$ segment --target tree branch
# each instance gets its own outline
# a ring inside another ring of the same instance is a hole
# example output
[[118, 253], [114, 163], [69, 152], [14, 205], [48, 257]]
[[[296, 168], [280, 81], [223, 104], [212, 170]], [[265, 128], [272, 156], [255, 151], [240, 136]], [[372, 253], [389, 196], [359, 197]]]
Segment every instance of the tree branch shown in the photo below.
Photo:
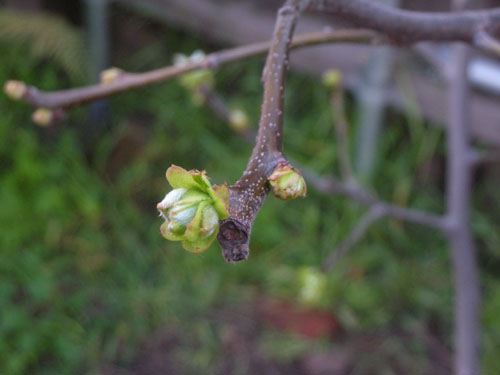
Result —
[[371, 207], [376, 207], [383, 212], [383, 216], [388, 216], [426, 226], [443, 231], [447, 231], [447, 223], [443, 216], [414, 209], [409, 209], [401, 206], [388, 203], [378, 199], [366, 189], [356, 183], [347, 184], [340, 181], [333, 177], [322, 177], [318, 176], [313, 172], [303, 168], [302, 172], [307, 182], [317, 190], [326, 194], [337, 194], [345, 196], [366, 206]]
[[[135, 89], [166, 81], [188, 72], [201, 69], [213, 69], [221, 65], [263, 54], [267, 52], [271, 45], [271, 41], [266, 41], [220, 51], [207, 55], [205, 59], [199, 62], [192, 62], [182, 66], [170, 66], [143, 73], [127, 73], [112, 83], [94, 85], [66, 90], [50, 92], [42, 91], [32, 86], [25, 86], [24, 92], [20, 98], [35, 107], [41, 107], [49, 109], [66, 109]], [[365, 30], [325, 30], [300, 35], [294, 38], [291, 48], [301, 48], [320, 44], [345, 42], [346, 43], [374, 43], [384, 38], [371, 31]]]
[[448, 210], [446, 216], [451, 253], [454, 278], [455, 300], [455, 352], [455, 374], [479, 375], [479, 364], [478, 345], [480, 292], [477, 261], [475, 251], [475, 246], [470, 227], [470, 207], [472, 178], [470, 158], [471, 149], [467, 124], [468, 118], [468, 94], [467, 69], [468, 59], [467, 46], [457, 45], [455, 49], [455, 60], [452, 84], [450, 88], [450, 123], [447, 128], [448, 150], [447, 200]]
[[[306, 167], [292, 161], [292, 162], [302, 173], [308, 184], [316, 190], [325, 194], [337, 194], [342, 195], [371, 208], [376, 207], [378, 211], [382, 211], [384, 216], [388, 216], [405, 221], [411, 222], [440, 230], [444, 232], [447, 230], [447, 225], [443, 216], [418, 210], [408, 208], [388, 203], [378, 199], [366, 189], [361, 186], [353, 179], [342, 181], [334, 177], [321, 177]], [[230, 111], [223, 99], [215, 92], [209, 89], [201, 90], [205, 100], [204, 104], [216, 115], [228, 122], [230, 121]], [[247, 129], [247, 131], [238, 131], [247, 141], [251, 142], [255, 137], [255, 133]]]
[[[334, 177], [321, 177], [306, 167], [292, 161], [292, 163], [300, 170], [310, 186], [321, 193], [328, 194], [337, 194], [342, 195], [371, 208], [376, 207], [378, 212], [382, 212], [384, 216], [389, 216], [397, 219], [422, 225], [437, 229], [444, 232], [447, 230], [447, 225], [444, 217], [439, 215], [388, 203], [376, 198], [372, 193], [358, 184], [354, 178], [344, 181], [339, 180]], [[210, 89], [205, 89], [200, 92], [204, 95], [204, 104], [217, 116], [225, 121], [230, 122], [230, 110], [224, 100], [217, 93]], [[240, 135], [250, 142], [255, 138], [256, 134], [247, 128], [246, 131], [238, 131]]]
[[376, 221], [386, 215], [385, 211], [383, 206], [375, 204], [357, 223], [353, 229], [326, 259], [321, 269], [325, 272], [331, 271], [337, 263], [356, 243], [360, 241], [365, 234], [368, 228]]
[[471, 157], [470, 161], [472, 166], [475, 167], [481, 164], [486, 163], [496, 163], [500, 162], [500, 150], [482, 150], [478, 151], [474, 151], [471, 153]]
[[493, 37], [500, 33], [500, 8], [485, 10], [435, 13], [411, 11], [393, 8], [382, 4], [364, 0], [314, 0], [309, 9], [337, 16], [360, 27], [372, 29], [381, 32], [397, 43], [406, 44], [422, 41], [463, 41], [487, 52], [494, 53], [498, 56], [498, 48], [492, 42], [485, 43], [485, 36]]
[[288, 65], [289, 50], [293, 33], [298, 16], [310, 0], [287, 0], [285, 4], [278, 12], [273, 38], [268, 54], [262, 77], [264, 87], [264, 91], [259, 128], [255, 146], [242, 177], [233, 185], [229, 187], [230, 196], [229, 209], [230, 217], [221, 223], [218, 238], [224, 258], [229, 262], [235, 262], [247, 259], [249, 251], [249, 240], [253, 222], [269, 191], [268, 179], [279, 162], [288, 163], [282, 154], [282, 134], [284, 98], [284, 88]]
[[[438, 215], [387, 203], [378, 199], [367, 190], [360, 186], [355, 180], [353, 175], [345, 181], [341, 181], [333, 177], [320, 177], [310, 170], [294, 162], [292, 163], [301, 170], [309, 185], [318, 191], [327, 194], [337, 194], [344, 195], [351, 199], [369, 207], [370, 211], [363, 217], [353, 230], [326, 260], [323, 267], [325, 271], [331, 270], [339, 259], [353, 246], [360, 240], [370, 225], [377, 220], [387, 216], [437, 229], [444, 232], [448, 229], [444, 217]], [[209, 109], [218, 117], [230, 124], [231, 118], [231, 110], [223, 99], [219, 94], [208, 87], [201, 87], [200, 91], [204, 99], [203, 103]], [[246, 127], [245, 129], [235, 129], [246, 141], [251, 142], [255, 139], [256, 134]], [[344, 117], [344, 126], [347, 126], [347, 122]], [[336, 102], [339, 106], [342, 103]], [[347, 138], [343, 138], [344, 143]]]

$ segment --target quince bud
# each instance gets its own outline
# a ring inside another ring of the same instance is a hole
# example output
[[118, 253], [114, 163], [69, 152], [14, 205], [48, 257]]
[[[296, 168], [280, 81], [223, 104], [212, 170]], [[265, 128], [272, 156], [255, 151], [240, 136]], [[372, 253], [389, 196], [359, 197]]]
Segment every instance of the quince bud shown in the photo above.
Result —
[[[188, 90], [197, 90], [201, 85], [212, 87], [214, 82], [214, 76], [212, 71], [208, 69], [201, 69], [183, 74], [179, 79], [180, 83]], [[203, 51], [199, 50], [195, 50], [189, 57], [183, 54], [176, 54], [174, 57], [174, 66], [182, 66], [186, 65], [190, 63], [198, 63], [204, 60], [206, 56]]]
[[276, 197], [283, 200], [287, 200], [294, 199], [300, 196], [305, 197], [307, 191], [306, 184], [302, 176], [298, 170], [290, 166], [289, 164], [279, 162], [270, 177], [268, 178], [269, 182], [273, 188], [273, 192]]
[[230, 111], [229, 116], [229, 123], [231, 127], [232, 128], [237, 131], [242, 131], [246, 130], [249, 126], [249, 120], [247, 115], [243, 110], [239, 109], [234, 109]]
[[117, 81], [126, 74], [123, 70], [115, 67], [113, 67], [108, 69], [101, 72], [100, 75], [100, 80], [101, 84], [105, 84], [103, 85], [114, 83]]
[[28, 90], [26, 85], [24, 82], [11, 80], [5, 83], [4, 87], [4, 91], [7, 96], [12, 99], [17, 100], [22, 99], [25, 94]]
[[167, 171], [167, 179], [173, 188], [157, 206], [161, 216], [166, 220], [161, 227], [162, 234], [166, 239], [174, 241], [182, 241], [183, 247], [188, 251], [198, 253], [209, 247], [216, 237], [219, 229], [219, 221], [228, 217], [228, 206], [229, 194], [226, 185], [212, 187], [204, 171], [192, 170], [188, 172], [182, 168], [172, 165]]
[[45, 108], [38, 108], [32, 115], [32, 120], [37, 124], [42, 127], [47, 127], [53, 124], [66, 116], [66, 114], [63, 109], [57, 108], [53, 110]]
[[335, 88], [341, 83], [342, 77], [342, 73], [338, 70], [334, 69], [330, 69], [323, 73], [322, 80], [323, 84], [327, 87], [331, 88]]
[[51, 125], [54, 120], [54, 113], [52, 110], [45, 108], [38, 108], [32, 115], [32, 120], [37, 124], [40, 126], [45, 127]]
[[312, 267], [304, 267], [299, 270], [298, 276], [299, 284], [299, 298], [301, 302], [307, 305], [314, 306], [319, 306], [324, 298], [326, 283], [326, 278], [324, 274], [316, 269]]

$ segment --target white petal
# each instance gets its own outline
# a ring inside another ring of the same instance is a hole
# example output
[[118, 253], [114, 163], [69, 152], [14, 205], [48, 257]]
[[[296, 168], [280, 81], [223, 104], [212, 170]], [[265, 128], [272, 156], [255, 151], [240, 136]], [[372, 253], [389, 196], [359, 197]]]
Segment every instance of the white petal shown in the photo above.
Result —
[[204, 52], [201, 50], [195, 50], [191, 55], [189, 59], [190, 61], [194, 62], [198, 62], [202, 61], [205, 57], [206, 56]]
[[189, 62], [189, 58], [185, 55], [180, 53], [178, 53], [174, 55], [174, 65], [177, 66], [182, 66], [188, 63]]
[[188, 189], [180, 188], [170, 191], [164, 198], [157, 206], [158, 210], [163, 211], [164, 211], [173, 206], [176, 202], [180, 200], [183, 195], [187, 190]]
[[219, 218], [217, 213], [213, 206], [209, 205], [203, 210], [202, 223], [203, 228], [207, 231], [206, 235], [202, 238], [207, 238], [211, 235], [213, 234], [214, 230], [218, 227], [219, 223]]
[[169, 216], [172, 221], [175, 221], [176, 224], [187, 227], [194, 217], [198, 208], [198, 204], [192, 205], [193, 204], [185, 206], [178, 206], [173, 209], [169, 210]]

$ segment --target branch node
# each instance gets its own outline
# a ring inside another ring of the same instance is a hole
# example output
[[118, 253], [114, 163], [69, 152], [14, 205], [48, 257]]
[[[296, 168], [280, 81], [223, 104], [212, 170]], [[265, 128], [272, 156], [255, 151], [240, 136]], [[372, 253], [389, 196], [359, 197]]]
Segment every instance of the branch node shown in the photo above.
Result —
[[232, 263], [247, 259], [249, 254], [249, 249], [248, 242], [250, 233], [244, 224], [234, 218], [230, 218], [220, 222], [220, 229], [217, 237], [222, 249], [222, 255], [227, 262]]

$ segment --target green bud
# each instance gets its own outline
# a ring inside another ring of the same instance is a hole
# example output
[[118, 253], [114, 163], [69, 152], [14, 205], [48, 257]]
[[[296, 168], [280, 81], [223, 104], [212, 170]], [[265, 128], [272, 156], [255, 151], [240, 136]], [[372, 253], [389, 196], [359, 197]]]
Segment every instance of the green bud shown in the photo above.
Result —
[[46, 127], [51, 125], [53, 123], [54, 119], [54, 113], [52, 110], [45, 108], [38, 108], [32, 115], [32, 120], [37, 124], [42, 127]]
[[[212, 71], [208, 69], [201, 69], [183, 74], [179, 79], [180, 83], [188, 90], [197, 90], [201, 85], [212, 87], [214, 83], [214, 75]], [[198, 63], [204, 60], [206, 56], [203, 51], [199, 50], [195, 50], [189, 57], [183, 54], [176, 54], [174, 57], [174, 66], [182, 66], [186, 65], [190, 63]], [[194, 95], [194, 99], [197, 105], [199, 104], [199, 98]]]
[[322, 81], [324, 85], [330, 88], [336, 88], [341, 82], [342, 78], [342, 74], [339, 70], [333, 69], [331, 69], [324, 72], [322, 77]]
[[243, 110], [239, 109], [234, 109], [230, 111], [229, 116], [229, 123], [231, 127], [232, 128], [237, 131], [242, 132], [240, 131], [245, 131], [249, 126], [249, 120], [247, 115]]
[[108, 69], [101, 72], [100, 75], [100, 82], [105, 85], [114, 83], [116, 82], [126, 74], [123, 70], [115, 67], [113, 67]]
[[278, 163], [278, 164], [269, 178], [268, 177], [269, 182], [273, 188], [273, 192], [276, 197], [283, 200], [287, 200], [294, 199], [300, 196], [305, 197], [307, 190], [305, 181], [299, 171], [286, 163]]
[[318, 270], [312, 267], [304, 267], [299, 270], [298, 274], [299, 286], [299, 300], [303, 303], [307, 305], [314, 306], [319, 306], [324, 299], [325, 292], [326, 286], [326, 278], [324, 274]]
[[183, 247], [188, 251], [198, 253], [209, 247], [216, 237], [219, 229], [219, 221], [228, 217], [228, 206], [229, 194], [226, 185], [212, 187], [204, 171], [192, 170], [188, 172], [182, 168], [172, 165], [167, 171], [167, 179], [173, 188], [157, 206], [161, 216], [165, 219], [165, 223], [161, 226], [161, 233], [167, 239], [173, 241], [182, 241]]

